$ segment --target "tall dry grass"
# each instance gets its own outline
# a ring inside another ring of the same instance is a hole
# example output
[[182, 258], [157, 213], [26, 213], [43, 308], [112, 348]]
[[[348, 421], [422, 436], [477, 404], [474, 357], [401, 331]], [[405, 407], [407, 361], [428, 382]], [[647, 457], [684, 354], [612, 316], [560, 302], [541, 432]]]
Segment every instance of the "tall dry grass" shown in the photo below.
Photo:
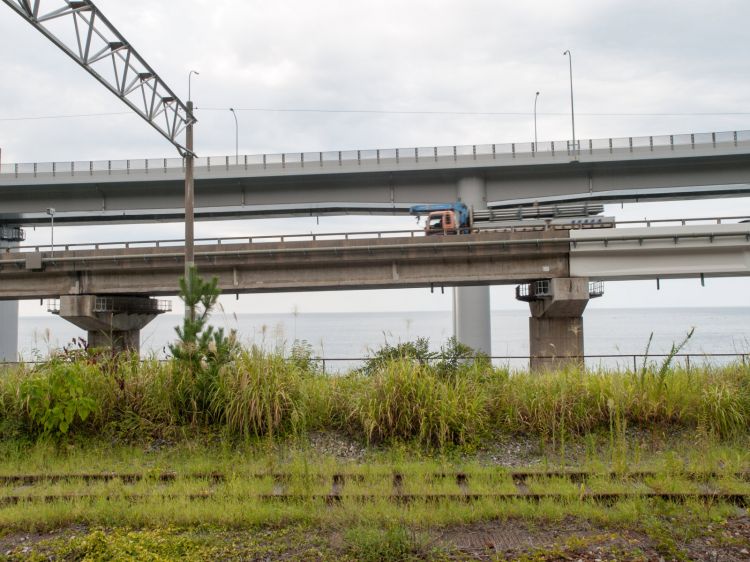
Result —
[[208, 411], [197, 415], [193, 404], [183, 398], [192, 394], [191, 381], [176, 363], [123, 359], [114, 364], [52, 362], [34, 367], [22, 366], [4, 370], [0, 378], [0, 438], [34, 438], [42, 432], [30, 414], [25, 380], [41, 379], [71, 368], [83, 382], [84, 394], [97, 405], [85, 420], [77, 420], [69, 431], [76, 435], [109, 435], [130, 440], [182, 434], [206, 429], [244, 438], [284, 438], [313, 431], [344, 430], [366, 442], [411, 441], [431, 448], [475, 443], [491, 432], [520, 433], [554, 440], [568, 435], [611, 430], [613, 425], [696, 429], [723, 439], [747, 434], [750, 423], [750, 367], [740, 364], [718, 367], [647, 369], [640, 373], [599, 371], [589, 372], [574, 369], [540, 374], [513, 373], [484, 364], [472, 364], [448, 376], [440, 370], [402, 358], [385, 362], [368, 375], [356, 371], [344, 376], [325, 376], [308, 364], [255, 348], [243, 351], [221, 370], [210, 388]]
[[750, 421], [750, 367], [739, 364], [722, 367], [705, 366], [688, 370], [677, 366], [661, 373], [654, 369], [647, 369], [642, 373], [602, 371], [590, 372], [574, 369], [540, 374], [520, 373], [501, 379], [496, 385], [491, 408], [495, 424], [513, 431], [549, 436], [561, 431], [577, 434], [582, 434], [598, 429], [608, 429], [614, 416], [619, 416], [631, 426], [669, 426], [702, 429], [723, 438], [746, 432]]
[[428, 366], [403, 359], [384, 362], [360, 387], [352, 397], [349, 418], [369, 443], [394, 440], [414, 440], [424, 445], [442, 447], [448, 444], [463, 444], [475, 441], [487, 431], [488, 409], [488, 395], [475, 377], [440, 377], [435, 370]]

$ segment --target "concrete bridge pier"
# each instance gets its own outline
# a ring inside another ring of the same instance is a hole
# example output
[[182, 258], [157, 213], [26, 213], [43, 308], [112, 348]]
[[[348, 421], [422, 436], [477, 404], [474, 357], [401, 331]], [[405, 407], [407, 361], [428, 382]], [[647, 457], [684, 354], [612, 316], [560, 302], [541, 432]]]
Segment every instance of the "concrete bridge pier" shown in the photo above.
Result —
[[[474, 286], [454, 287], [453, 292], [453, 315], [454, 335], [459, 342], [469, 346], [477, 351], [491, 355], [491, 340], [490, 299], [489, 286]], [[486, 183], [484, 177], [475, 175], [462, 178], [457, 183], [457, 199], [471, 208], [481, 210], [487, 209]]]
[[527, 285], [517, 287], [516, 294], [517, 299], [528, 302], [531, 310], [531, 316], [529, 320], [530, 356], [530, 369], [534, 371], [555, 370], [572, 364], [583, 367], [584, 363], [584, 338], [582, 314], [590, 299], [602, 295], [600, 285], [590, 286], [588, 278], [556, 278], [548, 280], [537, 281]]
[[[19, 310], [18, 301], [0, 301], [0, 362], [5, 361], [14, 362], [18, 360], [18, 332]], [[14, 227], [0, 226], [0, 254], [12, 248], [17, 247], [19, 242], [24, 240], [24, 233], [22, 229], [18, 227]]]
[[82, 329], [88, 332], [88, 348], [110, 348], [115, 352], [131, 352], [138, 353], [140, 349], [140, 330], [158, 315], [171, 309], [171, 303], [140, 296], [63, 295], [60, 299], [58, 308], [51, 311]]

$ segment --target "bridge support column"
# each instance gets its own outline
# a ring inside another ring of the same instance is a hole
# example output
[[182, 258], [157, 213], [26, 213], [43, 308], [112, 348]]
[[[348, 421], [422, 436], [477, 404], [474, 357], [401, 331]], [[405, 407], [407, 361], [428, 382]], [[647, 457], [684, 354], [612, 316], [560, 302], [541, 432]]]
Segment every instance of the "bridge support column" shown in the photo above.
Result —
[[[477, 351], [491, 355], [490, 295], [488, 286], [467, 286], [453, 288], [453, 315], [454, 335], [459, 342], [469, 346]], [[480, 176], [467, 176], [459, 180], [457, 186], [457, 193], [458, 199], [470, 208], [479, 209], [487, 209], [486, 186], [484, 178]]]
[[[5, 361], [14, 362], [18, 360], [18, 336], [19, 308], [18, 301], [0, 301], [0, 362]], [[0, 254], [11, 248], [17, 247], [19, 242], [24, 240], [24, 231], [19, 227], [0, 226]]]
[[556, 278], [548, 280], [539, 281], [517, 288], [517, 299], [529, 302], [531, 314], [529, 321], [530, 355], [530, 367], [532, 371], [556, 370], [572, 364], [580, 367], [584, 366], [584, 338], [582, 314], [590, 298], [601, 296], [601, 287], [590, 287], [588, 278]]
[[169, 310], [171, 306], [169, 302], [143, 297], [125, 296], [65, 295], [60, 298], [59, 307], [52, 311], [82, 329], [88, 331], [88, 344], [90, 348], [110, 348], [116, 352], [127, 351], [137, 353], [140, 349], [140, 330], [158, 315]]

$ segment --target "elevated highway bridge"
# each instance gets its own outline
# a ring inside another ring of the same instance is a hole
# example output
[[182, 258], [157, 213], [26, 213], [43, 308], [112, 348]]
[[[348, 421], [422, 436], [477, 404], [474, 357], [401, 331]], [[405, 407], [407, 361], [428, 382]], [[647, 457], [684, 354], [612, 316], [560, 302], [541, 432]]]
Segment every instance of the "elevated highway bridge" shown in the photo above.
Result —
[[[604, 202], [727, 197], [750, 195], [750, 130], [712, 133], [582, 140], [574, 146], [567, 141], [395, 149], [289, 153], [272, 155], [207, 157], [196, 160], [195, 215], [199, 219], [346, 214], [406, 214], [411, 205], [460, 201], [478, 211], [574, 203], [584, 205]], [[0, 247], [11, 248], [23, 240], [21, 227], [49, 223], [52, 208], [56, 224], [83, 224], [183, 220], [184, 168], [182, 159], [149, 159], [145, 160], [18, 164], [0, 163]], [[475, 260], [476, 256], [489, 249], [478, 243], [450, 248], [448, 240], [436, 256], [453, 256], [453, 265], [414, 267], [411, 260], [397, 260], [394, 253], [425, 252], [423, 242], [408, 241], [400, 249], [379, 247], [379, 260], [361, 259], [361, 250], [348, 248], [348, 266], [336, 255], [312, 277], [288, 264], [294, 248], [263, 266], [263, 272], [241, 275], [234, 267], [230, 284], [226, 271], [217, 273], [228, 291], [259, 290], [261, 280], [266, 290], [296, 290], [309, 281], [309, 290], [334, 287], [454, 285], [454, 333], [462, 343], [490, 352], [489, 284], [537, 279], [532, 275], [513, 278], [501, 275], [498, 259]], [[64, 294], [72, 274], [102, 284], [108, 257], [73, 255], [38, 257], [42, 263], [28, 289], [56, 276], [59, 288], [45, 292]], [[650, 245], [612, 257], [611, 251], [597, 252], [591, 240], [584, 260], [572, 257], [582, 250], [573, 248], [568, 266], [570, 278], [619, 278], [641, 264], [639, 254]], [[154, 277], [173, 278], [175, 291], [180, 250], [172, 248], [171, 255], [139, 257]], [[710, 272], [712, 250], [689, 257], [695, 264], [688, 274], [733, 275], [720, 264]], [[0, 328], [0, 357], [14, 357], [18, 331], [12, 320]], [[110, 275], [122, 279], [119, 289], [123, 297], [136, 292], [124, 267]], [[260, 264], [263, 258], [247, 247], [237, 263]], [[3, 318], [17, 318], [17, 304], [8, 300], [0, 305]], [[366, 275], [343, 280], [342, 273], [353, 276], [355, 260], [364, 262]], [[688, 243], [660, 250], [662, 256], [678, 255]], [[203, 259], [217, 266], [232, 259], [217, 254]], [[331, 249], [308, 247], [307, 256], [324, 256]], [[658, 275], [646, 266], [642, 273], [632, 273], [631, 279]], [[162, 293], [163, 280], [151, 287], [156, 295]], [[114, 294], [116, 283], [112, 282], [101, 293]], [[673, 275], [687, 275], [678, 263]], [[464, 273], [454, 275], [462, 262], [467, 265]], [[655, 267], [665, 260], [653, 257]], [[553, 308], [539, 314], [558, 314]], [[327, 268], [329, 280], [320, 276]], [[373, 272], [380, 266], [378, 281]]]
[[[413, 231], [368, 237], [309, 235], [276, 240], [228, 239], [205, 241], [196, 248], [195, 261], [202, 275], [217, 277], [223, 293], [235, 293], [516, 284], [519, 299], [528, 301], [531, 307], [530, 332], [532, 368], [552, 367], [567, 358], [583, 356], [583, 311], [590, 297], [602, 295], [589, 281], [750, 275], [750, 223], [734, 223], [569, 230], [490, 230], [469, 235], [424, 237]], [[149, 242], [90, 245], [69, 245], [62, 248], [18, 247], [0, 254], [0, 299], [61, 299], [52, 310], [89, 332], [89, 342], [108, 343], [138, 349], [139, 329], [164, 309], [154, 297], [174, 295], [183, 267], [183, 248], [173, 242]]]
[[[610, 202], [750, 195], [750, 130], [713, 133], [580, 140], [574, 148], [569, 141], [457, 146], [230, 156], [197, 158], [195, 170], [195, 214], [198, 219], [222, 219], [279, 216], [309, 216], [339, 214], [405, 214], [413, 204], [444, 203], [468, 198], [460, 184], [468, 180], [481, 183], [480, 199], [463, 201], [477, 208], [511, 208], [535, 204], [573, 202]], [[54, 208], [56, 224], [183, 220], [184, 174], [183, 159], [155, 159], [14, 164], [0, 163], [0, 225], [21, 226], [50, 223], [46, 208]]]

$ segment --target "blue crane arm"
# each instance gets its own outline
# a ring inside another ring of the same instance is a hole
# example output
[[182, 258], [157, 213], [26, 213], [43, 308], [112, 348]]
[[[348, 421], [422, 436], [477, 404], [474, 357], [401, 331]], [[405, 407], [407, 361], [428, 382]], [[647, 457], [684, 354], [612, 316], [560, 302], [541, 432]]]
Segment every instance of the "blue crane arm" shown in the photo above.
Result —
[[410, 214], [415, 215], [419, 215], [426, 214], [431, 212], [438, 211], [455, 210], [455, 204], [422, 204], [410, 207]]
[[410, 208], [410, 214], [418, 216], [437, 211], [454, 211], [456, 214], [456, 218], [461, 226], [469, 226], [469, 209], [464, 203], [458, 202], [453, 203], [435, 204], [429, 204], [415, 205]]

